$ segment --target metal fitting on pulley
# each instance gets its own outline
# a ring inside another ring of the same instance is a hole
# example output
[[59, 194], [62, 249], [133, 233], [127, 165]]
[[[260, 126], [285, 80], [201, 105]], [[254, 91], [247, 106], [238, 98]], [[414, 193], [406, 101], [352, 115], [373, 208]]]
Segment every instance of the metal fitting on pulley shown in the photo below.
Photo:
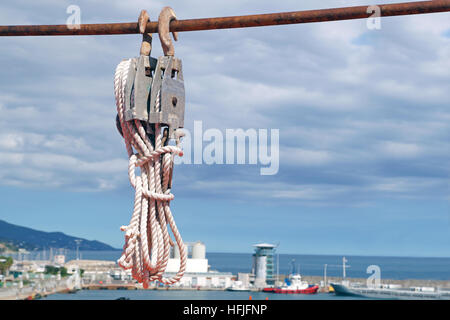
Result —
[[135, 120], [148, 121], [149, 116], [151, 91], [153, 80], [153, 74], [157, 64], [157, 59], [150, 57], [151, 51], [152, 35], [144, 32], [149, 18], [147, 11], [142, 10], [140, 14], [138, 22], [140, 32], [143, 36], [139, 58], [133, 58], [130, 63], [125, 90], [125, 121]]
[[[176, 139], [175, 131], [180, 128], [184, 128], [185, 96], [185, 91], [181, 59], [174, 58], [174, 46], [170, 36], [170, 22], [177, 19], [172, 7], [164, 7], [161, 12], [158, 21], [158, 30], [162, 48], [164, 53], [164, 57], [159, 57], [154, 75], [150, 103], [150, 111], [149, 122], [165, 124], [169, 127], [169, 138]], [[174, 39], [178, 40], [177, 32], [173, 32]]]
[[[182, 67], [182, 63], [180, 59], [174, 57], [174, 47], [169, 33], [171, 20], [176, 20], [176, 16], [173, 10], [169, 7], [164, 7], [160, 15], [158, 22], [158, 31], [164, 55], [158, 59], [150, 57], [151, 49], [152, 35], [145, 33], [145, 28], [149, 18], [147, 13], [144, 9], [139, 16], [139, 29], [143, 36], [143, 41], [141, 47], [141, 53], [140, 57], [131, 59], [125, 90], [125, 121], [139, 120], [154, 124], [158, 123], [169, 128], [169, 138], [176, 139], [175, 131], [180, 128], [184, 128], [185, 96], [185, 91]], [[174, 40], [178, 39], [177, 33], [173, 32]]]

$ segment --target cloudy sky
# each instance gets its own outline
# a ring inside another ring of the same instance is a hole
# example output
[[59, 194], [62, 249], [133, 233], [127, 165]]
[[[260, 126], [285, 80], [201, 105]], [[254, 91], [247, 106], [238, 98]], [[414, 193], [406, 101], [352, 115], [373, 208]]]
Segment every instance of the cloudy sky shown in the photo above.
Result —
[[[203, 240], [211, 252], [251, 252], [251, 245], [258, 242], [280, 242], [280, 253], [422, 256], [450, 256], [449, 164], [450, 160], [450, 21], [448, 13], [427, 15], [384, 18], [380, 30], [369, 30], [364, 20], [257, 28], [180, 33], [175, 52], [183, 61], [187, 103], [185, 125], [191, 131], [195, 121], [202, 121], [204, 129], [280, 129], [280, 167], [277, 175], [260, 176], [260, 165], [179, 165], [175, 168], [172, 206], [177, 224], [185, 241]], [[123, 235], [119, 227], [129, 222], [134, 192], [127, 179], [127, 157], [122, 139], [115, 129], [114, 70], [121, 60], [139, 55], [140, 35], [111, 36], [0, 38], [0, 219], [45, 231], [61, 231], [71, 235], [103, 241], [117, 247], [122, 247]], [[64, 24], [68, 18], [67, 7], [72, 4], [81, 7], [81, 23], [127, 22], [136, 21], [141, 9], [147, 9], [154, 21], [164, 5], [171, 5], [180, 19], [290, 11], [369, 4], [365, 1], [312, 0], [144, 1], [105, 1], [17, 0], [0, 3], [0, 24]], [[159, 40], [155, 36], [152, 56], [162, 55]]]

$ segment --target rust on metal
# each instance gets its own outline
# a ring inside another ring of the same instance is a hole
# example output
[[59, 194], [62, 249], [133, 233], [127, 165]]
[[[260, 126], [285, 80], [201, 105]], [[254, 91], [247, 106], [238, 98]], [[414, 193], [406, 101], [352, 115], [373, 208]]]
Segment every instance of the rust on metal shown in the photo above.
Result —
[[[159, 16], [158, 21], [158, 29], [159, 37], [163, 51], [165, 56], [174, 56], [174, 46], [170, 36], [170, 22], [178, 20], [174, 11], [171, 7], [166, 6], [162, 10]], [[175, 41], [179, 40], [178, 39], [178, 32], [173, 32], [173, 36]]]
[[[150, 55], [152, 48], [152, 34], [150, 33], [145, 33], [146, 25], [150, 19], [148, 14], [146, 10], [142, 10], [139, 16], [138, 21], [139, 32], [143, 35], [142, 37], [142, 41], [140, 51], [140, 55], [150, 56]], [[146, 72], [151, 72], [149, 71], [151, 70], [146, 68]]]
[[[367, 12], [368, 6], [356, 6], [350, 7], [302, 11], [278, 13], [241, 16], [197, 19], [179, 20], [175, 20], [170, 23], [170, 32], [180, 32], [221, 29], [255, 27], [292, 24], [334, 21], [369, 18], [372, 14]], [[32, 25], [10, 26], [0, 26], [0, 36], [40, 36], [77, 35], [105, 35], [136, 34], [140, 32], [138, 23], [111, 23], [109, 24], [82, 24], [79, 29], [70, 29], [65, 25]], [[380, 4], [381, 17], [421, 14], [444, 12], [450, 11], [450, 0], [435, 0], [431, 1], [426, 1], [399, 3], [393, 4]], [[147, 22], [145, 33], [158, 33], [158, 22]]]

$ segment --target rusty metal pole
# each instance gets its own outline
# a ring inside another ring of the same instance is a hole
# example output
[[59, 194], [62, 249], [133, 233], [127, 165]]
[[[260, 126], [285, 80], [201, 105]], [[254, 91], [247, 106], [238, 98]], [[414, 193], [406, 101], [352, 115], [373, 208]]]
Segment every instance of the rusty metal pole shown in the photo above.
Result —
[[[350, 7], [292, 12], [215, 18], [195, 19], [171, 21], [170, 28], [171, 32], [179, 32], [220, 29], [253, 27], [307, 23], [346, 20], [369, 18], [373, 13], [368, 10], [369, 6], [357, 6]], [[131, 23], [91, 24], [82, 24], [79, 29], [69, 29], [67, 25], [32, 25], [10, 26], [0, 26], [0, 36], [25, 36], [102, 35], [135, 34], [141, 33], [140, 32], [138, 23]], [[446, 12], [450, 11], [450, 0], [435, 0], [429, 1], [410, 2], [393, 4], [384, 4], [378, 5], [381, 13], [381, 17]], [[158, 33], [158, 26], [157, 22], [148, 22], [146, 28], [145, 33]]]

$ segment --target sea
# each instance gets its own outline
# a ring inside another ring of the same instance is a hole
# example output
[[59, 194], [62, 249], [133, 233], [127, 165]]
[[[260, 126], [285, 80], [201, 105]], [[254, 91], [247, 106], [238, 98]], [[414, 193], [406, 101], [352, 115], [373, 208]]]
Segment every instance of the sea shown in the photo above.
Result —
[[[366, 278], [370, 275], [367, 270], [369, 266], [374, 265], [379, 266], [381, 279], [403, 280], [408, 279], [435, 280], [450, 280], [450, 257], [443, 258], [421, 257], [393, 257], [371, 256], [355, 256], [347, 255], [346, 260], [346, 276], [350, 278]], [[279, 274], [288, 274], [294, 272], [307, 276], [324, 276], [325, 270], [327, 277], [343, 277], [343, 255], [311, 255], [289, 254], [274, 255], [274, 263], [278, 268]], [[205, 254], [211, 269], [221, 272], [241, 273], [248, 273], [252, 271], [252, 253], [209, 253]], [[62, 251], [66, 256], [66, 262], [77, 258], [78, 253], [78, 259], [117, 261], [123, 252], [119, 250], [109, 251], [67, 251]], [[15, 260], [24, 258], [33, 260], [48, 259], [50, 253], [48, 249], [46, 252], [32, 252], [26, 256], [12, 255]], [[52, 255], [61, 253], [54, 249]]]
[[[346, 264], [345, 273], [348, 278], [367, 278], [373, 273], [367, 268], [374, 265], [379, 267], [381, 279], [403, 280], [408, 279], [435, 280], [450, 280], [450, 258], [413, 257], [349, 256], [345, 256]], [[45, 299], [64, 299], [103, 300], [116, 299], [122, 297], [141, 300], [163, 299], [178, 300], [226, 300], [233, 299], [237, 300], [248, 299], [250, 294], [253, 299], [296, 299], [313, 300], [334, 299], [335, 295], [324, 293], [313, 295], [278, 295], [259, 292], [190, 291], [150, 291], [138, 290], [134, 291], [118, 290], [102, 290], [96, 291], [82, 290], [74, 294], [58, 294], [50, 295]], [[279, 274], [288, 274], [296, 271], [305, 276], [319, 276], [324, 277], [325, 273], [327, 277], [343, 277], [343, 256], [333, 255], [310, 255], [288, 254], [275, 254], [274, 262]], [[252, 272], [252, 253], [215, 253], [211, 252], [206, 254], [211, 270], [222, 272], [230, 272], [234, 274]], [[78, 258], [82, 259], [115, 261], [121, 256], [121, 251], [65, 251], [66, 261]], [[37, 259], [48, 258], [49, 251], [31, 253], [25, 258], [30, 259]], [[17, 255], [15, 259], [21, 259]]]

